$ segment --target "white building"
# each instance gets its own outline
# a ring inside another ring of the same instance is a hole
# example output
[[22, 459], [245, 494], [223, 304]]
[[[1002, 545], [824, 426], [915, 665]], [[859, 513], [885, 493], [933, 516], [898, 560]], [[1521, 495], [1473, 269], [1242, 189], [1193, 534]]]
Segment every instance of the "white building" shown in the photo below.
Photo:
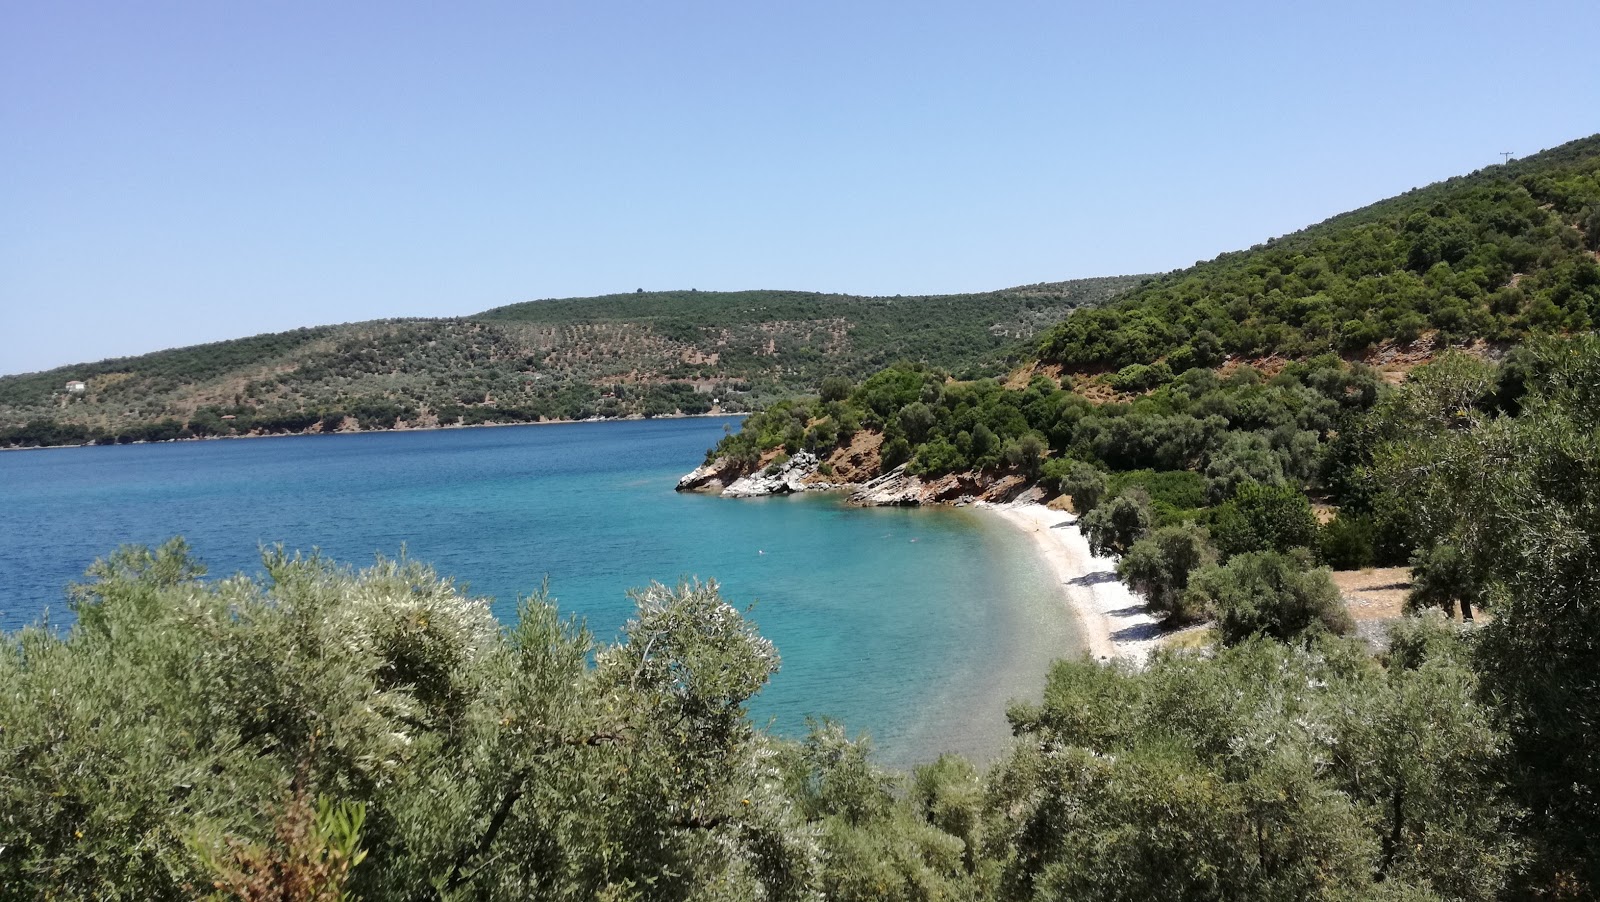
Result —
[[65, 383], [65, 388], [68, 393], [75, 394], [83, 394], [86, 390], [86, 383], [75, 380]]

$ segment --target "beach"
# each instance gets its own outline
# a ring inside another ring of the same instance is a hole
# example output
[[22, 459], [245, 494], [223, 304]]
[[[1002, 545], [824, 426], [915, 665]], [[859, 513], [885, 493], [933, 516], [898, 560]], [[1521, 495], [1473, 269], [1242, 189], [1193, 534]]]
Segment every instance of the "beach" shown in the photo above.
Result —
[[1052, 574], [1053, 581], [1059, 586], [1064, 604], [1076, 621], [1085, 651], [1097, 660], [1123, 659], [1141, 667], [1162, 637], [1158, 621], [1145, 610], [1143, 599], [1126, 587], [1116, 576], [1116, 558], [1094, 558], [1085, 537], [1079, 532], [1076, 515], [1037, 503], [983, 505], [1028, 536]]

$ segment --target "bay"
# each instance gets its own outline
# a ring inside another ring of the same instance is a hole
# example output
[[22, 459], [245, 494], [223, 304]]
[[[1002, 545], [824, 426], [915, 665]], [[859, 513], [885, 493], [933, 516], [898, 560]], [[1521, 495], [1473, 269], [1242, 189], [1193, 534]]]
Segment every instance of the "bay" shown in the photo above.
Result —
[[851, 509], [835, 495], [736, 500], [673, 492], [677, 476], [693, 468], [735, 419], [695, 418], [57, 449], [0, 454], [0, 626], [9, 631], [41, 619], [69, 623], [63, 589], [95, 559], [123, 543], [154, 544], [182, 534], [213, 576], [260, 573], [259, 548], [279, 543], [360, 566], [402, 552], [469, 586], [503, 619], [545, 581], [561, 610], [575, 614], [602, 640], [613, 640], [633, 610], [626, 590], [656, 581], [712, 578], [779, 648], [783, 669], [751, 706], [756, 721], [788, 736], [803, 735], [807, 716], [828, 716], [872, 735], [883, 759], [904, 765], [949, 749], [986, 757], [1004, 744], [1006, 700], [1038, 695], [1050, 659], [1076, 653], [1079, 643], [1048, 574], [1020, 535], [998, 518], [971, 510]]

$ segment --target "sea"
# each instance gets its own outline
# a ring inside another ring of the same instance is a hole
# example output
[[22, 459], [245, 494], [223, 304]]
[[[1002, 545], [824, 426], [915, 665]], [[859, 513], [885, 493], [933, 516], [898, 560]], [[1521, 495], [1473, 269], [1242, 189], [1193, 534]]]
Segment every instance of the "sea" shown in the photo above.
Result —
[[950, 750], [987, 760], [1006, 746], [1008, 701], [1038, 698], [1051, 660], [1078, 654], [1082, 643], [1047, 570], [1015, 527], [984, 511], [958, 509], [854, 508], [834, 493], [738, 500], [674, 491], [675, 484], [738, 419], [708, 417], [64, 448], [0, 453], [0, 630], [42, 623], [70, 629], [65, 589], [94, 560], [123, 544], [154, 544], [182, 535], [213, 576], [261, 573], [261, 549], [280, 544], [362, 567], [379, 555], [422, 560], [487, 600], [498, 618], [514, 617], [517, 599], [546, 586], [559, 608], [582, 619], [599, 641], [615, 641], [633, 610], [630, 588], [711, 578], [778, 648], [782, 668], [749, 707], [756, 723], [788, 737], [804, 736], [809, 718], [838, 720], [853, 735], [867, 735], [880, 761], [906, 767]]

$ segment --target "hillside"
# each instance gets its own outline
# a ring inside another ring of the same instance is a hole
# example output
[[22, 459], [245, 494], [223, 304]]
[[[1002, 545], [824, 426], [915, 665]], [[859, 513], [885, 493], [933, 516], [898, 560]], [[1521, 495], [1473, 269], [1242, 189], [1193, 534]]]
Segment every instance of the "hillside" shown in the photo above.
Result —
[[1040, 348], [1043, 359], [1083, 373], [1165, 361], [1172, 371], [1220, 364], [1225, 358], [1308, 357], [1328, 351], [1375, 362], [1438, 346], [1482, 343], [1503, 345], [1540, 332], [1581, 332], [1593, 328], [1600, 304], [1600, 134], [1528, 157], [1441, 182], [1331, 219], [1311, 228], [1156, 279], [1115, 303], [1073, 318], [1051, 332]]
[[[1517, 161], [1421, 188], [1261, 245], [1149, 280], [1112, 303], [1079, 310], [1045, 335], [1036, 354], [1005, 383], [953, 379], [936, 366], [891, 367], [854, 386], [836, 386], [817, 403], [775, 406], [722, 444], [723, 482], [785, 453], [812, 452], [826, 465], [820, 483], [838, 469], [869, 478], [905, 463], [907, 476], [928, 480], [971, 471], [974, 477], [949, 484], [954, 496], [967, 495], [1022, 465], [1036, 473], [1047, 456], [1058, 468], [1071, 459], [1114, 472], [1174, 473], [1148, 492], [1176, 517], [1226, 502], [1240, 482], [1287, 484], [1337, 501], [1362, 452], [1352, 446], [1354, 421], [1378, 403], [1381, 386], [1454, 347], [1497, 359], [1531, 336], [1587, 333], [1600, 313], [1600, 139], [1599, 134]], [[1498, 376], [1500, 403], [1511, 402], [1528, 373], [1515, 358]], [[1363, 558], [1403, 556], [1408, 548], [1379, 539]], [[872, 460], [863, 460], [853, 438], [863, 429], [876, 435]]]
[[[151, 440], [211, 434], [320, 431], [704, 412], [713, 409], [736, 411], [815, 389], [824, 374], [863, 376], [898, 359], [916, 359], [969, 375], [999, 372], [1039, 335], [1077, 307], [1101, 303], [1140, 282], [1137, 276], [1032, 285], [982, 294], [914, 297], [864, 297], [785, 291], [653, 292], [521, 303], [467, 318], [388, 320], [304, 329], [59, 368], [40, 373], [0, 377], [0, 445], [67, 444], [88, 441]], [[70, 379], [86, 383], [80, 395], [64, 390]]]

